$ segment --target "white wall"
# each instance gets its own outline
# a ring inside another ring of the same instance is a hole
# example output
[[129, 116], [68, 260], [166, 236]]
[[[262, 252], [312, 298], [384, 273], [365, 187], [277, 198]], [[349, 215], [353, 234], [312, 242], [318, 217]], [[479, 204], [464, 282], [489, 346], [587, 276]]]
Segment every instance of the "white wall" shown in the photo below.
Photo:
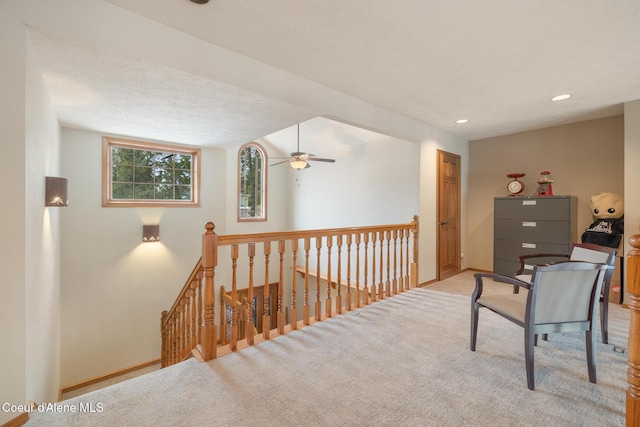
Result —
[[[25, 403], [25, 327], [25, 245], [25, 168], [25, 91], [26, 77], [25, 73], [26, 32], [20, 21], [21, 9], [19, 2], [0, 2], [0, 48], [3, 64], [1, 71], [0, 90], [0, 137], [4, 159], [9, 159], [0, 170], [0, 179], [6, 183], [3, 196], [7, 202], [0, 204], [0, 273], [0, 299], [4, 308], [0, 312], [0, 336], [2, 340], [2, 351], [0, 351], [0, 402]], [[0, 411], [0, 425], [18, 415]]]
[[[0, 355], [0, 403], [24, 404], [29, 401], [50, 402], [57, 400], [59, 384], [59, 274], [58, 265], [59, 213], [44, 207], [44, 193], [45, 175], [58, 173], [59, 147], [59, 128], [43, 83], [42, 76], [25, 29], [21, 21], [21, 2], [0, 2], [0, 45], [3, 55], [0, 85], [0, 137], [5, 164], [0, 170], [0, 175], [5, 183], [5, 203], [0, 204], [0, 219], [3, 225], [0, 229], [0, 300], [4, 306], [0, 313], [0, 335], [3, 343]], [[0, 423], [4, 423], [20, 414], [0, 411]]]
[[59, 176], [59, 155], [60, 127], [46, 90], [39, 65], [29, 44], [27, 49], [26, 122], [26, 173], [25, 250], [26, 258], [25, 283], [26, 355], [26, 386], [25, 397], [36, 402], [52, 402], [57, 400], [60, 383], [60, 282], [59, 259], [60, 234], [59, 219], [65, 208], [48, 208], [44, 207], [45, 193], [45, 176]]
[[[102, 134], [64, 128], [62, 134], [62, 172], [69, 180], [70, 206], [62, 213], [61, 224], [62, 356], [61, 382], [63, 386], [158, 358], [160, 354], [160, 312], [169, 309], [200, 255], [202, 235], [206, 221], [215, 221], [217, 233], [224, 234], [226, 222], [226, 175], [225, 154], [222, 150], [202, 149], [201, 206], [197, 208], [147, 208], [101, 207]], [[142, 224], [160, 224], [160, 243], [142, 243]]]

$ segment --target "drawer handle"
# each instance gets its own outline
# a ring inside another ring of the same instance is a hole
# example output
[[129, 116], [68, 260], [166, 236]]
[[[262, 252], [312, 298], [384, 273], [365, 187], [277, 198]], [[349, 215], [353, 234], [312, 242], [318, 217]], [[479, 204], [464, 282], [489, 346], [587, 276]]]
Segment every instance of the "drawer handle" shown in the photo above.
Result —
[[536, 249], [536, 244], [534, 243], [522, 243], [522, 248], [535, 249]]
[[536, 227], [537, 225], [537, 223], [535, 222], [527, 222], [523, 221], [522, 224], [523, 227]]

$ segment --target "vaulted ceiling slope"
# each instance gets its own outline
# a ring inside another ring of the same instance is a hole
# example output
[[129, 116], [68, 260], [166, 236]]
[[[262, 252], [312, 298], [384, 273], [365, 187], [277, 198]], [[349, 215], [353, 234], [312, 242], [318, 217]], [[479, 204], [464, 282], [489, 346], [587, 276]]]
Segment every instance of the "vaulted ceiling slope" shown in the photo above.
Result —
[[[540, 0], [535, 2], [506, 0], [333, 0], [311, 1], [289, 0], [211, 0], [203, 6], [184, 0], [105, 0], [120, 9], [187, 34], [216, 50], [220, 48], [421, 122], [469, 140], [620, 114], [624, 102], [640, 99], [640, 1], [618, 0], [612, 3], [599, 0]], [[102, 116], [104, 130], [125, 117], [140, 128], [176, 127], [176, 134], [191, 132], [202, 146], [249, 141], [324, 112], [235, 87], [181, 70], [166, 68], [115, 52], [89, 61], [93, 49], [83, 37], [77, 37], [78, 45], [71, 49], [68, 39], [56, 37], [35, 17], [32, 29], [45, 75], [64, 123], [80, 128]], [[80, 101], [63, 98], [64, 84], [79, 84], [84, 90], [67, 91], [66, 97], [93, 96], [106, 101], [93, 111]], [[567, 101], [551, 102], [549, 98], [566, 92], [573, 95]], [[462, 126], [454, 122], [461, 118], [470, 120]], [[134, 43], [145, 37], [143, 27]], [[158, 49], [150, 39], [149, 51]], [[238, 116], [253, 118], [239, 123]], [[60, 30], [67, 38], [74, 34]], [[116, 32], [119, 23], [110, 23]], [[135, 108], [141, 102], [147, 109]], [[35, 5], [43, 0], [28, 0]]]

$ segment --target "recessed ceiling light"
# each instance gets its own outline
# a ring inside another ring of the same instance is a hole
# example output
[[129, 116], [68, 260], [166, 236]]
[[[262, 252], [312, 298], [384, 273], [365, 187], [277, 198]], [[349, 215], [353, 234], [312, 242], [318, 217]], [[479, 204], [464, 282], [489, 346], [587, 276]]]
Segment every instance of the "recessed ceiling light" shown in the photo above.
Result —
[[558, 101], [567, 99], [571, 97], [571, 95], [569, 94], [564, 94], [562, 95], [555, 96], [550, 100], [554, 101]]
[[455, 123], [459, 124], [463, 124], [468, 122], [468, 119], [458, 119], [460, 120], [456, 120]]

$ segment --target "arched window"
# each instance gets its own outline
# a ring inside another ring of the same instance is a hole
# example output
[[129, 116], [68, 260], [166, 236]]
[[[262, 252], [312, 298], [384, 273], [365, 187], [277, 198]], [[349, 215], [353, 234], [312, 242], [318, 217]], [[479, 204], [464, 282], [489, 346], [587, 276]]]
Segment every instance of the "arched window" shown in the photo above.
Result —
[[266, 200], [267, 202], [266, 191], [267, 171], [266, 166], [267, 158], [265, 150], [258, 144], [254, 142], [250, 142], [240, 147], [238, 155], [238, 221], [266, 221], [267, 217]]

